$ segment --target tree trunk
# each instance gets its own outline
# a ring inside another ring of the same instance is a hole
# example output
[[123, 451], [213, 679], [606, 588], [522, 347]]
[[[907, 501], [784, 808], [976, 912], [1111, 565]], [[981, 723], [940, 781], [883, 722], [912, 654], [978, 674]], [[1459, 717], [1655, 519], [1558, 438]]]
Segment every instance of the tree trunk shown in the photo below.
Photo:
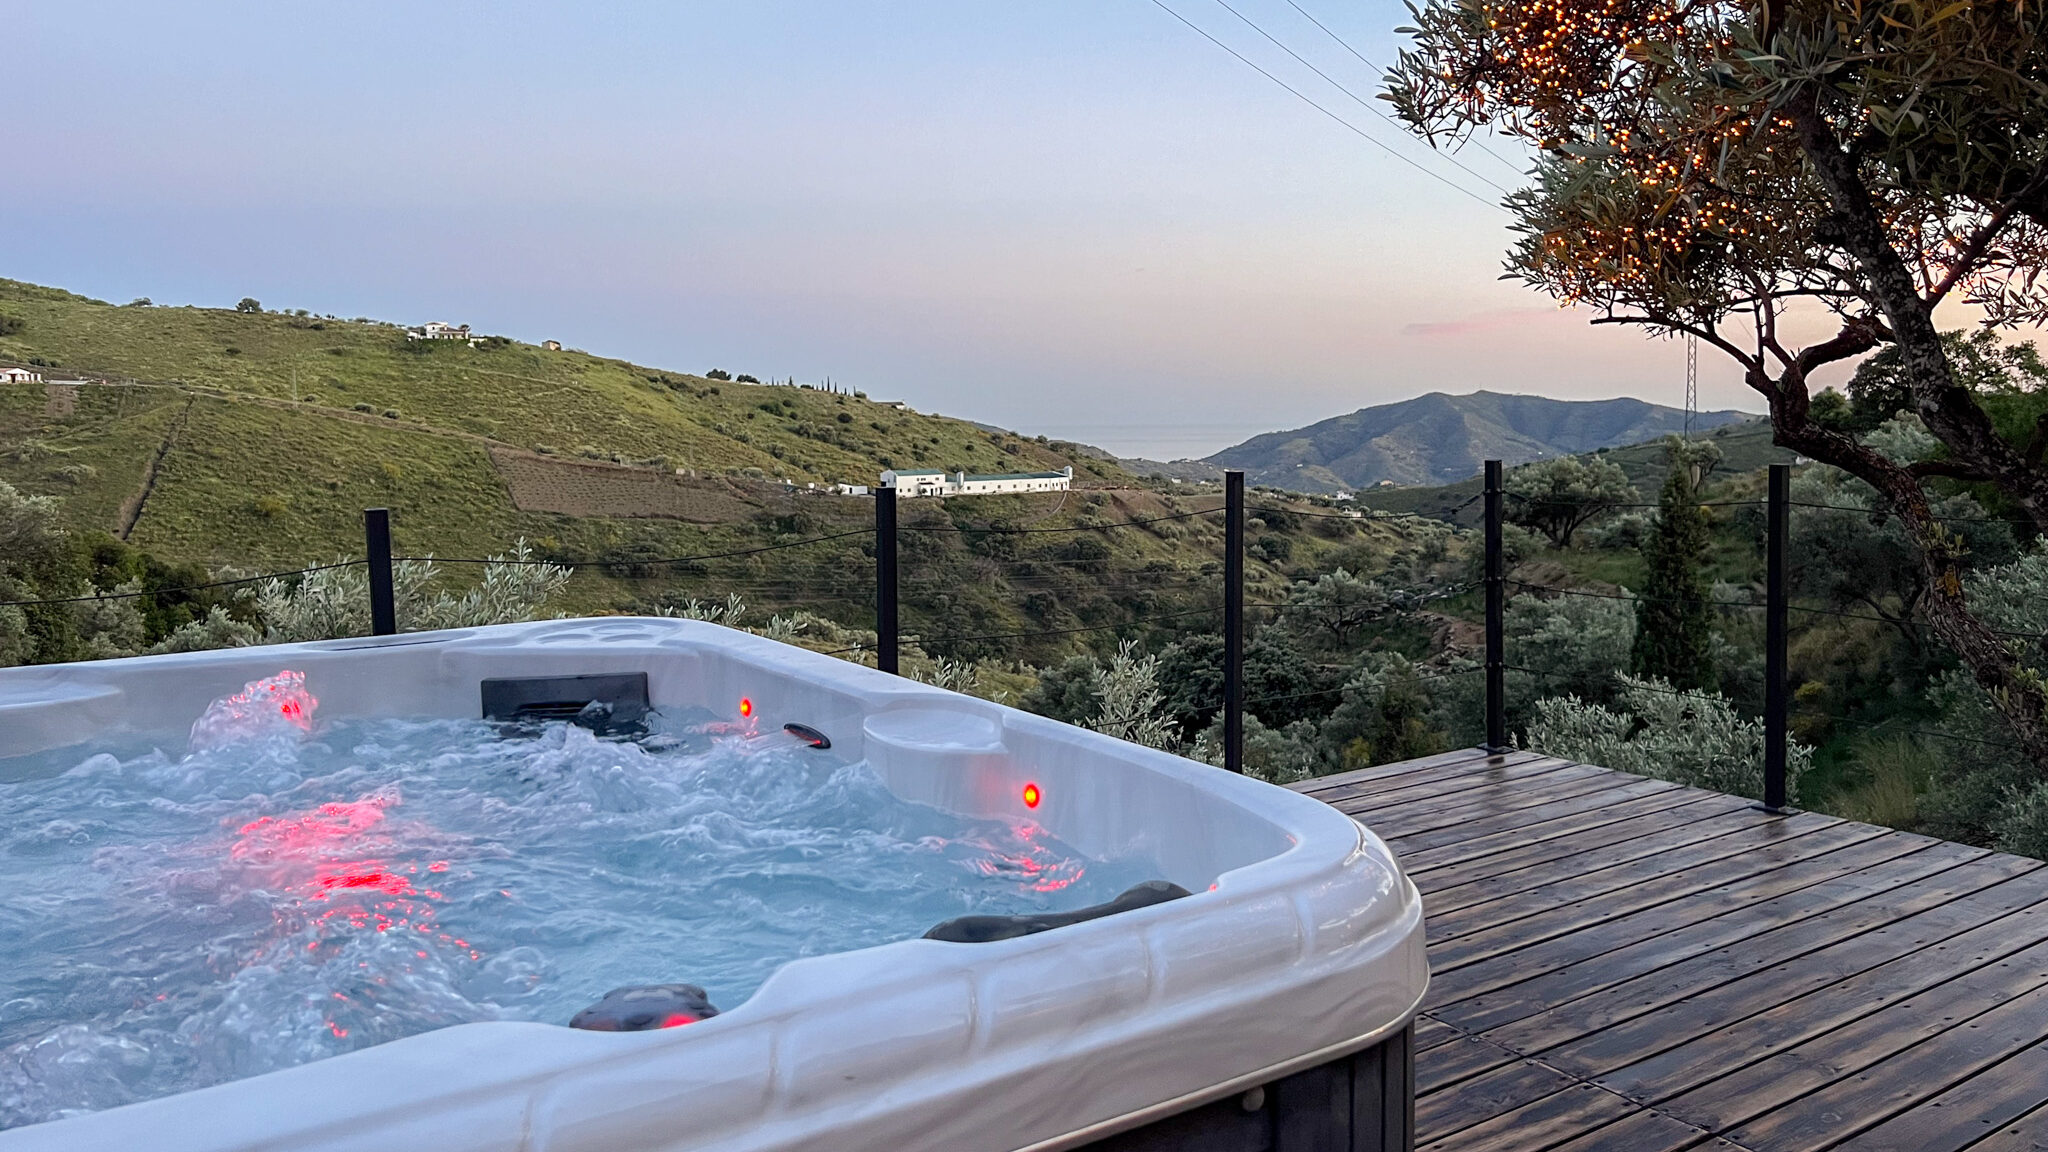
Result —
[[[2023, 507], [2038, 527], [2048, 532], [2048, 471], [2030, 465], [2021, 452], [2003, 440], [1973, 395], [1954, 378], [1930, 310], [1904, 258], [1891, 245], [1878, 204], [1865, 183], [1858, 158], [1847, 150], [1821, 109], [1818, 88], [1788, 104], [1806, 158], [1831, 199], [1834, 239], [1857, 263], [1900, 351], [1903, 371], [1922, 422], [1958, 462], [1994, 484]], [[2010, 644], [1969, 611], [1961, 575], [1962, 542], [1934, 518], [1919, 476], [1844, 435], [1821, 428], [1810, 421], [1805, 362], [1797, 357], [1776, 382], [1769, 380], [1759, 364], [1752, 368], [1751, 382], [1770, 399], [1776, 442], [1851, 473], [1877, 489], [1900, 515], [1920, 549], [1927, 585], [1922, 606], [1936, 634], [1957, 654], [2009, 723], [2042, 777], [2048, 779], [2048, 693], [2041, 678], [2023, 666]], [[1851, 320], [1844, 337], [1859, 323]]]
[[1920, 551], [1926, 584], [1920, 604], [1936, 634], [1954, 651], [2008, 722], [2042, 777], [2048, 780], [2048, 695], [2041, 680], [2024, 667], [2010, 644], [1969, 611], [1960, 564], [1964, 551], [1960, 538], [1952, 534], [1934, 516], [1918, 476], [1842, 434], [1820, 427], [1806, 418], [1807, 384], [1790, 370], [1779, 381], [1751, 379], [1770, 398], [1775, 443], [1850, 473], [1875, 488], [1899, 515]]

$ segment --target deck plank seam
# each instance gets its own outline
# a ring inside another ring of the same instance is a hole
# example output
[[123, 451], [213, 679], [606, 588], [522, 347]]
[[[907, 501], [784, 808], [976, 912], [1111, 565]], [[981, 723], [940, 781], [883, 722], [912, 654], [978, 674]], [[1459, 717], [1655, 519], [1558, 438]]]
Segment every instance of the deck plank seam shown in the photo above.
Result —
[[[1534, 916], [1574, 907], [1632, 889], [1645, 881], [1636, 881], [1580, 896], [1558, 904], [1540, 907], [1500, 920], [1483, 922], [1448, 935], [1432, 937], [1431, 944], [1448, 942], [1511, 925]], [[1444, 909], [1434, 914], [1464, 913], [1504, 901], [1531, 896], [1555, 885], [1578, 882], [1602, 872], [1644, 863], [1647, 857], [1617, 863], [1574, 876], [1563, 877], [1511, 893], [1505, 893], [1453, 909]], [[1652, 880], [1681, 876], [1691, 869], [1704, 868], [1742, 857], [1756, 850], [1749, 846], [1729, 847], [1719, 855], [1709, 856], [1669, 872], [1650, 876]], [[1831, 825], [1817, 825], [1773, 845], [1792, 843]], [[1841, 846], [1850, 847], [1880, 838], [1873, 836]], [[1807, 859], [1820, 859], [1831, 853], [1823, 853]], [[1662, 905], [1643, 905], [1645, 909]]]
[[[1785, 862], [1760, 864], [1756, 869], [1698, 889], [1683, 891], [1630, 909], [1630, 915], [1661, 910], [1738, 888], [1743, 882], [1789, 866], [1822, 859], [1837, 852], [1870, 844], [1884, 838], [1880, 833], [1849, 841], [1813, 855]], [[1492, 952], [1440, 963], [1432, 958], [1432, 971], [1439, 973], [1454, 972], [1585, 932], [1590, 925], [1572, 924], [1543, 929], [1545, 934]], [[1748, 904], [1738, 904], [1704, 917], [1701, 921], [1717, 919], [1746, 910], [1756, 904], [1789, 896], [1835, 879], [1840, 876], [1819, 876], [1808, 882]], [[1682, 925], [1625, 942], [1570, 962], [1582, 963], [1613, 951], [1680, 930]], [[1574, 906], [1569, 904], [1509, 920], [1480, 931], [1491, 931]], [[1481, 933], [1474, 932], [1441, 941], [1446, 944], [1468, 939]], [[1827, 828], [1822, 826], [1784, 841], [1790, 843]], [[1587, 904], [1602, 897], [1590, 897], [1573, 904]]]
[[[1833, 914], [1882, 897], [1902, 887], [1929, 881], [1956, 871], [1976, 861], [1966, 860], [1921, 876], [1904, 879], [1891, 886], [1841, 905], [1816, 910], [1806, 915], [1762, 927], [1754, 935], [1715, 942], [1698, 951], [1677, 956], [1610, 984], [1598, 985], [1543, 1006], [1527, 1016], [1493, 1022], [1480, 1030], [1482, 1035], [1497, 1029], [1512, 1027], [1547, 1012], [1590, 998], [1611, 995], [1616, 990], [1638, 981], [1779, 931], [1795, 929]], [[1905, 922], [1936, 908], [1877, 922], [1840, 938], [1818, 942], [1802, 950], [1785, 956], [1760, 969], [1748, 970], [1690, 991], [1683, 999], [1688, 1000], [1746, 980], [1759, 978], [1762, 973], [1828, 950], [1853, 944], [1855, 940]], [[1538, 1051], [1549, 1052], [1670, 1007], [1669, 1003], [1642, 1008], [1638, 1011], [1614, 1015], [1598, 1027], [1543, 1046]], [[1723, 1025], [1739, 1023], [1810, 995], [1820, 994], [1840, 983], [1854, 979], [1864, 970], [1859, 970], [1795, 995], [1791, 999], [1764, 1007]], [[1885, 963], [1891, 963], [1932, 947], [1939, 947], [1949, 939], [1974, 929], [1963, 927]], [[1666, 1048], [1639, 1054], [1644, 1060], [1692, 1041], [1696, 1036], [1675, 1041]], [[1533, 975], [1520, 984], [1543, 979], [1575, 965]], [[1993, 880], [1966, 895], [1996, 887], [2008, 880]], [[1509, 991], [1518, 985], [1510, 984], [1484, 994], [1495, 995]], [[1506, 1047], [1507, 1043], [1496, 1037], [1485, 1036], [1489, 1042]], [[1886, 863], [1895, 863], [1918, 853], [1909, 853]], [[1678, 1094], [1673, 1092], [1655, 1098], [1660, 1100]], [[1768, 1053], [1757, 1056], [1757, 1061], [1768, 1057]]]
[[[1608, 868], [1648, 858], [1660, 852], [1676, 850], [1701, 841], [1693, 840], [1665, 847], [1643, 846], [1637, 842], [1661, 835], [1684, 834], [1714, 820], [1738, 814], [1726, 811], [1710, 811], [1679, 822], [1647, 829], [1635, 835], [1593, 846], [1574, 850], [1558, 856], [1534, 860], [1529, 863], [1461, 881], [1456, 884], [1431, 890], [1433, 895], [1446, 895], [1475, 884], [1499, 882], [1511, 877], [1533, 881], [1529, 887], [1500, 895], [1511, 895], [1533, 890], [1560, 880], [1578, 879]], [[1544, 870], [1571, 868], [1575, 858], [1616, 851], [1640, 851], [1642, 855], [1621, 857], [1577, 872], [1562, 872], [1547, 879], [1535, 879]], [[1409, 873], [1411, 877], [1424, 876], [1453, 864]], [[1654, 810], [1637, 817], [1626, 817], [1616, 823], [1672, 810]], [[1722, 832], [1708, 832], [1702, 838], [1726, 834]], [[1673, 808], [1689, 807], [1689, 802]]]
[[[1711, 1131], [1659, 1108], [1656, 1103], [1640, 1099], [1547, 1062], [1539, 1056], [1472, 1032], [1424, 1011], [1422, 1015], [1461, 1038], [1476, 1041], [1507, 1052], [1517, 1059], [1552, 1073], [1569, 1082], [1571, 1086], [1592, 1089], [1619, 1100], [1636, 1111], [1652, 1113], [1697, 1134], [1699, 1141], [1718, 1140], [1738, 1152], [1765, 1152], [1734, 1140], [1723, 1133]], [[1490, 1068], [1432, 1088], [1426, 1095], [1452, 1090], [1474, 1078], [1495, 1070]], [[1456, 1134], [1462, 1128], [1444, 1133], [1417, 1133], [1417, 1143], [1435, 1142]], [[1566, 1139], [1577, 1139], [1617, 1121], [1608, 1121]], [[1568, 1087], [1539, 1099], [1548, 1099], [1572, 1088]]]

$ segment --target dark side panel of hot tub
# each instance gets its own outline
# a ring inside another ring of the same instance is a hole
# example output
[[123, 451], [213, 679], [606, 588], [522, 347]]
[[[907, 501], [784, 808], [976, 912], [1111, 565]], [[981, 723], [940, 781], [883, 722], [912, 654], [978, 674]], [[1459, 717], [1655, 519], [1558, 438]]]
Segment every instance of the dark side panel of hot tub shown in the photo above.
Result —
[[1081, 1147], [1077, 1152], [1412, 1152], [1414, 1146], [1412, 1026], [1371, 1048]]

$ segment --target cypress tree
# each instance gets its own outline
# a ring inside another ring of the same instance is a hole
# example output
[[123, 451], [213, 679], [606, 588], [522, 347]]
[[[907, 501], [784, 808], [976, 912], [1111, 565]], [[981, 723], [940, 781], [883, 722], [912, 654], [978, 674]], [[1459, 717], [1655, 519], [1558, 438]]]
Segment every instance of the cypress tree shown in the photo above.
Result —
[[1675, 452], [1673, 466], [1661, 493], [1656, 529], [1642, 547], [1648, 576], [1637, 607], [1637, 629], [1631, 654], [1631, 670], [1635, 675], [1660, 677], [1679, 688], [1710, 688], [1715, 682], [1711, 652], [1711, 609], [1703, 571], [1710, 537], [1703, 513], [1696, 500], [1688, 462]]

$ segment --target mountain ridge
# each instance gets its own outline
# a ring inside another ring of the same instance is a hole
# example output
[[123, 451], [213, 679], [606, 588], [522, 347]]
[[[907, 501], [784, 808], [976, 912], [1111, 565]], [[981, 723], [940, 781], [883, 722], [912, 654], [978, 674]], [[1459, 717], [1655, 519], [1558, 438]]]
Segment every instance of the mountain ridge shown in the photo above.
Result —
[[[1485, 459], [1500, 458], [1510, 466], [1535, 460], [1642, 443], [1684, 430], [1684, 411], [1628, 397], [1578, 402], [1481, 390], [1461, 395], [1438, 392], [1388, 404], [1371, 406], [1295, 429], [1265, 433], [1201, 459], [1201, 465], [1245, 470], [1249, 482], [1311, 493], [1329, 493], [1375, 487], [1386, 481], [1399, 485], [1450, 484], [1476, 474]], [[1694, 427], [1703, 431], [1750, 418], [1745, 412], [1724, 410], [1696, 414]]]

